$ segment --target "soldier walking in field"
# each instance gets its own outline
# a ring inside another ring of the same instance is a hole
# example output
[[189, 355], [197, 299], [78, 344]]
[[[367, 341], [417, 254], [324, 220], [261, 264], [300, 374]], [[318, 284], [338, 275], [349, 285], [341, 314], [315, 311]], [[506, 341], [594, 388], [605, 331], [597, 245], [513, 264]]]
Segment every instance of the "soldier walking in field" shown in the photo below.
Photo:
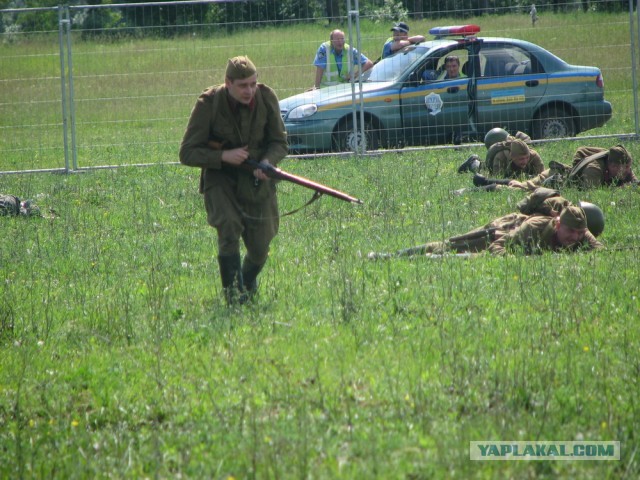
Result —
[[[242, 303], [257, 290], [257, 278], [267, 259], [271, 241], [278, 234], [279, 222], [275, 183], [260, 169], [248, 170], [238, 168], [247, 158], [274, 166], [288, 154], [288, 147], [284, 125], [280, 113], [278, 99], [274, 91], [266, 85], [257, 82], [257, 68], [247, 56], [230, 58], [227, 65], [224, 84], [208, 88], [200, 95], [193, 109], [180, 147], [179, 158], [183, 165], [201, 168], [200, 191], [203, 195], [208, 224], [216, 229], [218, 237], [218, 261], [224, 295], [228, 304]], [[241, 264], [240, 238], [246, 247], [246, 254]]]

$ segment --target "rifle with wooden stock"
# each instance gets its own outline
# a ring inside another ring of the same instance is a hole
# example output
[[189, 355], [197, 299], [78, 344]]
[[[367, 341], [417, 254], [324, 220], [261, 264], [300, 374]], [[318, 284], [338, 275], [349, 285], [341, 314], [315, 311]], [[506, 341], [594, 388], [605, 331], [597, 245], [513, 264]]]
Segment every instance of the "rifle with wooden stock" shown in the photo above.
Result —
[[[252, 171], [256, 169], [260, 169], [270, 178], [277, 180], [287, 181], [315, 191], [316, 192], [313, 197], [305, 206], [311, 203], [324, 194], [328, 195], [341, 200], [357, 204], [363, 204], [362, 200], [349, 195], [343, 192], [303, 177], [292, 174], [270, 164], [266, 164], [252, 159], [248, 159], [236, 168]], [[222, 150], [222, 144], [214, 141], [208, 141], [209, 147], [215, 150]]]

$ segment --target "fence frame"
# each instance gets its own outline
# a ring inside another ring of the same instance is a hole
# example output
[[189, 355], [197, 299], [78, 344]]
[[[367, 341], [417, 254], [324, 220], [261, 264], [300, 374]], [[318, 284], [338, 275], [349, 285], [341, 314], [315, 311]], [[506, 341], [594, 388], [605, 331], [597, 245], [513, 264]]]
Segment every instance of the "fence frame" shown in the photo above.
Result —
[[[139, 163], [82, 167], [78, 165], [78, 149], [76, 139], [76, 124], [73, 64], [72, 29], [72, 12], [85, 10], [116, 9], [135, 7], [200, 5], [207, 4], [240, 3], [254, 2], [256, 0], [188, 0], [187, 1], [83, 5], [61, 5], [53, 7], [19, 8], [0, 10], [0, 14], [54, 11], [58, 12], [58, 31], [60, 75], [62, 130], [62, 139], [64, 155], [64, 167], [9, 171], [0, 171], [0, 175], [45, 172], [57, 172], [68, 173], [89, 170], [115, 168], [127, 166], [148, 166], [161, 164], [175, 164], [179, 162]], [[630, 52], [633, 92], [635, 133], [596, 135], [558, 139], [535, 140], [534, 143], [556, 142], [560, 140], [577, 140], [603, 138], [640, 139], [640, 118], [638, 97], [637, 56], [640, 49], [640, 0], [635, 0], [636, 15], [634, 18], [634, 0], [629, 0], [629, 16]], [[460, 148], [453, 145], [439, 145], [437, 146], [409, 147], [379, 151], [361, 151], [290, 155], [289, 158], [313, 158], [331, 156], [377, 156], [384, 152], [400, 152]], [[361, 51], [360, 13], [358, 0], [347, 0], [346, 3], [347, 13], [345, 17], [348, 27], [347, 34], [349, 43]], [[358, 126], [360, 135], [364, 136], [364, 99], [362, 91], [362, 80], [351, 81], [352, 93], [351, 109], [354, 125]]]

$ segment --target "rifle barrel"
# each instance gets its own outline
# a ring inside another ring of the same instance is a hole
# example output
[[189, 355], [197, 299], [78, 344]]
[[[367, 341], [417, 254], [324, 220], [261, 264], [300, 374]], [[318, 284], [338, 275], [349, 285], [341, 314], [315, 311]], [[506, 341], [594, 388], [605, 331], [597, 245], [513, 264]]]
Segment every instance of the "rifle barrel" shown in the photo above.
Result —
[[306, 178], [289, 173], [271, 165], [258, 162], [254, 160], [246, 160], [245, 164], [251, 167], [256, 168], [261, 170], [271, 178], [281, 180], [288, 181], [313, 190], [319, 193], [328, 195], [341, 200], [357, 204], [363, 204], [362, 200], [349, 195], [341, 191], [329, 187]]

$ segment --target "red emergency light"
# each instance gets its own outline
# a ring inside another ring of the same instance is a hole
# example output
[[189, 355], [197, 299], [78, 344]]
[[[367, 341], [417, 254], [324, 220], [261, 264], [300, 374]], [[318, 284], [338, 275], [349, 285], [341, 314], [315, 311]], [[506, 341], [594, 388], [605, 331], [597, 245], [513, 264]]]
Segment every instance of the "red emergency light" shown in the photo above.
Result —
[[429, 30], [429, 34], [436, 36], [438, 38], [449, 36], [471, 36], [476, 34], [480, 32], [480, 26], [472, 24], [468, 25], [449, 26], [441, 27], [434, 27]]

